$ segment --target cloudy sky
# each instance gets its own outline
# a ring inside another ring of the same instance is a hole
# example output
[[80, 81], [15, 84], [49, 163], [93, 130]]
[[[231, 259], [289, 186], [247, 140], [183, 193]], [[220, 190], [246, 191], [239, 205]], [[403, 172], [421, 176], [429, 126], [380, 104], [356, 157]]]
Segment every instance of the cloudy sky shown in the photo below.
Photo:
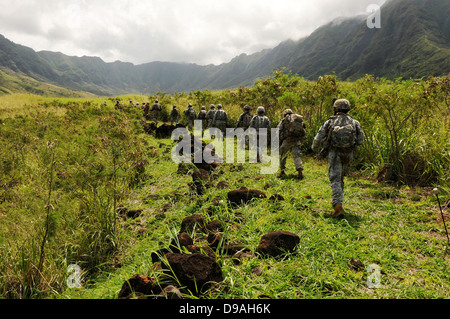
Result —
[[0, 33], [13, 42], [30, 47], [37, 51], [44, 50], [55, 51], [74, 56], [98, 56], [108, 63], [118, 60], [139, 64], [155, 61], [184, 62], [204, 65], [225, 63], [241, 53], [251, 54], [267, 48], [271, 48], [288, 39], [296, 40], [308, 35], [322, 25], [340, 17], [350, 17], [362, 14], [368, 14], [367, 9], [370, 4], [382, 5], [386, 0], [193, 0], [18, 0], [0, 0]]

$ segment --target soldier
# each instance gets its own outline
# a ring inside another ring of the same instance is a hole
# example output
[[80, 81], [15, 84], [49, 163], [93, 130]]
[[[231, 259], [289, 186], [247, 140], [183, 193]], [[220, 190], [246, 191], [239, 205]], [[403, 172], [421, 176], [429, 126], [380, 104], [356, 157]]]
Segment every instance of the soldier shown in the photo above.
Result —
[[143, 103], [143, 114], [144, 118], [148, 121], [150, 120], [150, 104], [148, 103]]
[[189, 103], [188, 108], [184, 113], [187, 119], [188, 123], [188, 128], [189, 130], [193, 130], [194, 122], [196, 120], [197, 116], [195, 109], [194, 110], [192, 104], [190, 104]]
[[[245, 105], [244, 108], [244, 113], [240, 115], [239, 119], [238, 120], [236, 128], [241, 128], [245, 131], [249, 128], [250, 124], [251, 121], [253, 117], [250, 112], [250, 107], [247, 105]], [[245, 145], [248, 145], [249, 143], [248, 137], [247, 135], [245, 140], [242, 140], [242, 143], [245, 143]], [[244, 148], [244, 144], [243, 144], [239, 146], [242, 148]]]
[[228, 116], [225, 110], [223, 110], [223, 108], [221, 104], [220, 103], [217, 107], [218, 109], [214, 116], [213, 125], [215, 127], [221, 130], [224, 135], [225, 135], [228, 122]]
[[160, 112], [162, 111], [162, 109], [161, 105], [160, 105], [158, 100], [157, 99], [152, 107], [151, 112], [152, 110], [152, 115], [153, 121], [158, 121]]
[[294, 113], [291, 109], [284, 110], [284, 117], [278, 125], [280, 141], [281, 144], [280, 149], [280, 165], [281, 171], [278, 177], [280, 178], [285, 176], [286, 163], [288, 154], [290, 152], [292, 153], [294, 160], [295, 167], [298, 173], [298, 179], [303, 180], [303, 164], [301, 156], [301, 142], [306, 134], [306, 127], [303, 121], [303, 117]]
[[[261, 129], [265, 129], [269, 130], [271, 126], [270, 120], [269, 120], [267, 116], [265, 116], [265, 111], [264, 107], [260, 106], [257, 110], [257, 115], [253, 117], [250, 123], [250, 128], [252, 128], [256, 129], [257, 137], [257, 160], [258, 162], [262, 162], [262, 153], [261, 140], [260, 131]], [[267, 134], [266, 137], [267, 139]]]
[[179, 110], [178, 110], [176, 105], [173, 105], [173, 109], [170, 114], [171, 124], [173, 127], [174, 123], [177, 124], [179, 123], [180, 114]]
[[351, 110], [351, 105], [349, 101], [345, 99], [335, 100], [334, 107], [335, 115], [323, 124], [315, 138], [311, 147], [314, 152], [318, 152], [321, 146], [327, 150], [329, 167], [329, 179], [331, 184], [332, 194], [332, 203], [334, 210], [331, 217], [336, 218], [344, 216], [345, 212], [343, 208], [344, 188], [344, 177], [348, 172], [348, 166], [351, 161], [358, 146], [364, 144], [364, 134], [362, 129], [360, 123], [347, 114]]
[[206, 129], [207, 121], [207, 116], [206, 107], [202, 105], [201, 110], [198, 115], [198, 120], [201, 120], [202, 122], [202, 128], [203, 130]]
[[215, 106], [216, 105], [212, 105], [211, 104], [210, 109], [207, 113], [207, 128], [213, 127], [213, 123], [215, 114], [216, 113]]

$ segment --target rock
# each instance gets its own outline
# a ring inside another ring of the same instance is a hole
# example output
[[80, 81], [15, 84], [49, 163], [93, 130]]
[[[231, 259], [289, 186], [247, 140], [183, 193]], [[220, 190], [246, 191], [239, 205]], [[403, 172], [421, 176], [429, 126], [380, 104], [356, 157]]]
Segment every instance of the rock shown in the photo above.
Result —
[[218, 247], [221, 242], [223, 238], [223, 234], [221, 233], [211, 233], [208, 237], [207, 241], [208, 241], [209, 246], [215, 249]]
[[281, 231], [276, 232], [272, 232], [267, 234], [262, 237], [259, 245], [257, 250], [260, 254], [275, 257], [282, 255], [285, 253], [293, 252], [295, 248], [299, 243], [300, 239], [298, 235], [289, 232]]
[[231, 186], [230, 185], [227, 181], [220, 181], [216, 186], [217, 189], [225, 189]]
[[222, 222], [215, 220], [217, 221], [211, 221], [206, 225], [206, 229], [211, 232], [215, 233], [219, 232], [223, 232], [224, 230], [222, 223]]
[[364, 266], [362, 262], [360, 260], [356, 259], [353, 259], [349, 261], [348, 264], [350, 268], [356, 271], [360, 271], [364, 270]]
[[120, 292], [119, 291], [118, 299], [130, 299], [134, 298], [133, 294], [137, 296], [137, 297], [141, 297], [153, 295], [158, 295], [161, 291], [158, 285], [154, 279], [141, 275], [135, 275], [124, 283]]
[[250, 202], [255, 199], [260, 199], [267, 198], [266, 194], [264, 192], [257, 190], [249, 190], [244, 187], [238, 190], [228, 192], [228, 200], [233, 204], [237, 205], [246, 204]]
[[206, 255], [215, 260], [216, 259], [216, 255], [214, 251], [207, 245], [203, 245], [200, 247], [196, 245], [190, 245], [186, 247], [189, 252], [193, 254], [195, 253], [199, 254], [203, 254]]
[[180, 233], [187, 232], [191, 232], [191, 233], [195, 230], [205, 231], [206, 227], [206, 223], [205, 219], [202, 215], [198, 215], [194, 214], [183, 219], [181, 226]]
[[210, 176], [208, 171], [203, 169], [198, 169], [192, 174], [193, 182], [193, 186], [197, 193], [198, 194], [202, 194], [205, 188], [210, 186]]
[[167, 124], [165, 123], [159, 127], [155, 130], [155, 137], [159, 139], [166, 139], [171, 138], [173, 130], [177, 127]]
[[193, 239], [185, 232], [178, 234], [178, 243], [180, 246], [181, 247], [186, 247], [190, 245], [193, 245], [194, 243]]
[[137, 218], [141, 215], [143, 211], [141, 210], [129, 210], [128, 208], [124, 207], [119, 207], [117, 210], [119, 216], [120, 216], [124, 219], [128, 219], [128, 218], [132, 219], [136, 219]]
[[[196, 253], [188, 255], [186, 254], [172, 254], [170, 253], [166, 255], [171, 270], [181, 283], [186, 286], [192, 293], [197, 294], [207, 290], [211, 287], [212, 283], [218, 283], [224, 280], [223, 279], [222, 270], [215, 260], [205, 255]], [[168, 267], [165, 264], [164, 267]]]

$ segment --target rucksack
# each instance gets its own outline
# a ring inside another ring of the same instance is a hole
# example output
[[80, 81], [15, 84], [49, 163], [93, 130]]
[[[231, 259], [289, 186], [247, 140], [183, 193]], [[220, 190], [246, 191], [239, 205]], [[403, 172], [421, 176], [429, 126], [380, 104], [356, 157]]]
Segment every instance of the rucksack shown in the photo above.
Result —
[[292, 137], [300, 139], [302, 139], [306, 136], [306, 132], [303, 119], [303, 116], [296, 114], [292, 114], [287, 117], [285, 125], [286, 130], [285, 132], [287, 138]]
[[330, 146], [333, 148], [353, 148], [356, 144], [356, 126], [354, 121], [352, 117], [347, 115], [343, 116], [337, 116], [333, 118], [332, 124], [330, 128], [331, 132], [330, 133]]
[[190, 108], [186, 110], [186, 114], [189, 119], [195, 119], [196, 117], [196, 111], [192, 108]]
[[227, 119], [227, 113], [223, 110], [218, 110], [215, 115], [215, 120], [218, 121], [226, 121]]

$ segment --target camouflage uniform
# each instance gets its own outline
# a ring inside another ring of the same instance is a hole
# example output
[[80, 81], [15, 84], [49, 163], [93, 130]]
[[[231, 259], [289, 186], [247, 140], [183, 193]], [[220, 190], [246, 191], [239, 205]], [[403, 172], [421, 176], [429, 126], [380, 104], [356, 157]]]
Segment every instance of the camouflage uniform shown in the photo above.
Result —
[[153, 121], [158, 121], [160, 112], [161, 112], [162, 108], [158, 101], [157, 99], [151, 110], [152, 112], [152, 117]]
[[[251, 121], [253, 117], [250, 113], [250, 107], [246, 105], [244, 108], [245, 112], [239, 117], [236, 128], [241, 128], [245, 131], [249, 128], [250, 124]], [[249, 140], [247, 135], [244, 141], [244, 139], [243, 139], [240, 146], [242, 148], [244, 148], [244, 145], [248, 145], [249, 144]]]
[[194, 125], [194, 121], [196, 120], [197, 116], [195, 109], [193, 109], [193, 107], [190, 103], [188, 107], [188, 108], [184, 113], [187, 119], [188, 123], [188, 129], [191, 130], [192, 130]]
[[286, 123], [289, 119], [288, 117], [294, 113], [290, 110], [286, 110], [285, 114], [285, 118], [279, 123], [278, 127], [280, 134], [280, 140], [281, 144], [280, 149], [280, 164], [281, 172], [280, 176], [283, 174], [286, 168], [287, 157], [289, 152], [291, 152], [293, 156], [295, 167], [299, 174], [303, 171], [303, 166], [301, 148], [302, 144], [299, 138], [289, 136]]
[[[331, 184], [332, 194], [332, 204], [335, 209], [339, 208], [339, 212], [335, 211], [336, 217], [343, 215], [343, 211], [342, 207], [344, 196], [344, 177], [348, 174], [349, 168], [348, 164], [353, 160], [355, 148], [364, 143], [364, 133], [359, 122], [346, 113], [350, 108], [350, 103], [346, 100], [337, 100], [335, 104], [336, 114], [323, 124], [315, 138], [312, 145], [312, 150], [316, 152], [319, 150], [320, 146], [329, 143], [328, 164], [329, 162], [329, 179]], [[333, 142], [329, 141], [330, 131], [337, 121], [344, 121], [353, 122], [356, 129], [355, 144], [354, 146], [350, 148], [338, 149], [333, 146]], [[340, 107], [344, 108], [345, 113], [340, 112]], [[345, 104], [348, 109], [341, 105]]]
[[171, 125], [178, 124], [180, 115], [180, 113], [177, 109], [175, 104], [173, 107], [173, 109], [170, 114], [171, 124]]
[[257, 139], [257, 152], [258, 162], [261, 161], [262, 157], [262, 150], [260, 141], [261, 141], [260, 133], [260, 129], [267, 129], [267, 138], [268, 138], [271, 125], [270, 121], [267, 116], [264, 115], [265, 111], [263, 107], [259, 107], [258, 110], [258, 115], [254, 116], [251, 121], [250, 124], [250, 128], [252, 128], [256, 129]]
[[207, 123], [207, 114], [205, 106], [202, 106], [201, 110], [198, 115], [198, 120], [201, 120], [202, 122], [202, 126], [203, 130], [206, 129]]
[[207, 120], [207, 127], [204, 128], [212, 128], [213, 126], [214, 117], [216, 112], [215, 107], [216, 106], [212, 105], [210, 106], [210, 110], [208, 111], [206, 116]]
[[143, 115], [147, 121], [150, 121], [151, 120], [150, 115], [150, 105], [149, 103], [146, 103], [142, 104], [146, 106], [144, 106]]
[[215, 127], [221, 130], [224, 135], [225, 135], [228, 122], [228, 117], [227, 113], [223, 110], [221, 105], [219, 103], [218, 108], [218, 109], [214, 116], [213, 125]]

